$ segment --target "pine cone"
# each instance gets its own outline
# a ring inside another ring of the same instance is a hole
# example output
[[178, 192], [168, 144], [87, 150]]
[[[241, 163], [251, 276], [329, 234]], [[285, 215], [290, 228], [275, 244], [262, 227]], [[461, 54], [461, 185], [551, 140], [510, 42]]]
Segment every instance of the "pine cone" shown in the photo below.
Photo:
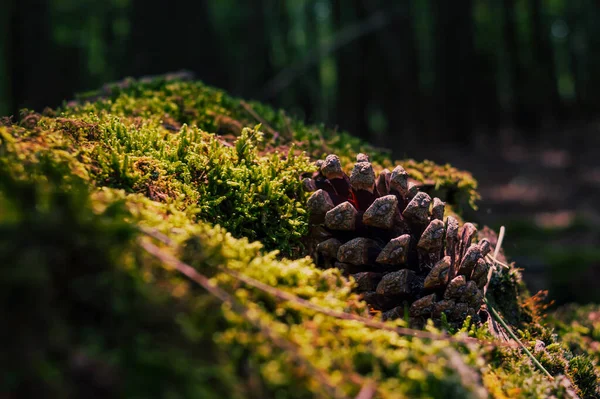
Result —
[[408, 173], [399, 165], [391, 172], [385, 168], [377, 178], [366, 154], [359, 154], [350, 176], [345, 175], [338, 156], [330, 155], [323, 161], [317, 161], [319, 171], [304, 179], [304, 187], [313, 193], [308, 200], [312, 238], [318, 242], [312, 255], [320, 267], [338, 267], [357, 281], [356, 288], [374, 311], [382, 311], [384, 320], [404, 316], [406, 308], [413, 324], [421, 324], [429, 318], [439, 322], [443, 313], [450, 324], [460, 326], [468, 315], [477, 321], [483, 298], [483, 290], [490, 265], [484, 259], [490, 251], [490, 243], [485, 239], [476, 244], [471, 243], [478, 232], [473, 224], [465, 223], [460, 229], [457, 219], [451, 216], [444, 217], [445, 203], [419, 190], [419, 185], [409, 180]]

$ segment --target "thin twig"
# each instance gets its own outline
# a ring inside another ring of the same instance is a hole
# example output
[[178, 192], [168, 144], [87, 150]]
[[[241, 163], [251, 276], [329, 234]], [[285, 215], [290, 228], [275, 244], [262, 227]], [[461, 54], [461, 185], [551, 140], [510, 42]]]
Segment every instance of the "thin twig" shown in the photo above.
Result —
[[402, 327], [396, 327], [389, 324], [350, 313], [342, 312], [322, 307], [314, 303], [256, 280], [252, 278], [226, 268], [221, 268], [222, 271], [243, 282], [251, 286], [276, 297], [302, 307], [310, 309], [334, 318], [350, 321], [356, 321], [370, 327], [398, 333], [399, 335], [410, 336], [424, 339], [445, 340], [452, 342], [467, 344], [467, 343], [488, 344], [492, 344], [475, 338], [467, 337], [460, 338], [442, 334], [436, 334], [425, 331]]
[[476, 370], [468, 366], [458, 351], [452, 347], [447, 347], [442, 350], [449, 362], [448, 366], [456, 372], [462, 383], [462, 385], [471, 391], [473, 397], [481, 399], [488, 398], [488, 394], [486, 390], [483, 386], [479, 375]]
[[493, 259], [494, 257], [494, 263], [490, 269], [489, 269], [487, 277], [487, 281], [485, 285], [483, 291], [483, 295], [485, 299], [493, 274], [496, 269], [497, 264], [497, 260], [503, 241], [505, 234], [505, 227], [501, 226], [497, 242], [495, 247], [494, 254]]
[[502, 245], [505, 234], [505, 227], [501, 226], [497, 242], [494, 253], [494, 263], [490, 269], [487, 282], [484, 288], [484, 302], [494, 318], [502, 325], [509, 334], [513, 340], [515, 340], [519, 345], [531, 359], [536, 366], [541, 370], [552, 380], [554, 380], [554, 378], [541, 364], [525, 346], [521, 340], [516, 335], [495, 309], [491, 305], [486, 296], [493, 272], [498, 264], [497, 258]]
[[283, 114], [283, 116], [286, 126], [286, 131], [287, 135], [286, 139], [291, 140], [293, 139], [293, 130], [291, 126], [290, 119], [287, 115]]
[[[234, 271], [221, 266], [220, 270], [249, 285], [280, 299], [302, 307], [307, 308], [337, 319], [352, 321], [357, 321], [369, 327], [398, 333], [399, 335], [412, 336], [417, 338], [428, 339], [446, 340], [452, 342], [466, 344], [472, 343], [498, 346], [498, 343], [483, 341], [475, 338], [467, 337], [460, 338], [442, 334], [436, 334], [425, 331], [402, 327], [396, 327], [389, 324], [350, 313], [342, 312], [322, 307], [288, 292], [286, 292]], [[144, 229], [142, 232], [165, 243], [162, 234], [158, 234], [151, 229]]]
[[170, 238], [166, 235], [156, 229], [139, 225], [138, 224], [138, 229], [145, 234], [157, 239], [162, 242], [166, 244], [171, 246], [175, 244], [175, 242]]
[[508, 269], [510, 269], [510, 265], [506, 264], [507, 263], [502, 262], [495, 258], [494, 257], [492, 254], [489, 254], [485, 257], [489, 260], [496, 264]]
[[375, 382], [376, 381], [370, 380], [369, 381], [365, 383], [359, 392], [355, 399], [372, 399], [377, 392], [377, 386]]
[[242, 100], [241, 99], [240, 103], [245, 110], [259, 122], [260, 122], [263, 127], [273, 136], [276, 137], [278, 133], [277, 132], [277, 131], [272, 128], [265, 119], [260, 116], [249, 104]]
[[554, 380], [554, 378], [543, 366], [525, 346], [520, 339], [516, 336], [512, 330], [508, 325], [491, 305], [487, 299], [488, 298], [484, 298], [484, 301], [494, 317], [499, 321], [502, 326], [506, 329], [509, 334], [519, 345], [531, 359], [536, 366], [545, 374], [552, 380]]
[[501, 226], [500, 229], [499, 234], [494, 253], [494, 258], [497, 259], [499, 254], [499, 252], [502, 246], [504, 237], [505, 235], [505, 230], [506, 232], [505, 226]]
[[346, 398], [346, 396], [331, 382], [326, 374], [312, 365], [312, 363], [299, 354], [298, 348], [292, 343], [280, 337], [276, 334], [247, 308], [234, 299], [231, 295], [221, 288], [215, 285], [205, 276], [197, 272], [194, 268], [178, 259], [174, 256], [162, 250], [158, 247], [146, 241], [140, 240], [141, 247], [150, 254], [164, 263], [172, 266], [178, 271], [186, 276], [201, 286], [212, 295], [230, 306], [238, 314], [242, 316], [256, 327], [272, 342], [277, 346], [282, 349], [296, 361], [300, 365], [311, 371], [311, 375], [324, 387], [327, 393], [327, 397]]

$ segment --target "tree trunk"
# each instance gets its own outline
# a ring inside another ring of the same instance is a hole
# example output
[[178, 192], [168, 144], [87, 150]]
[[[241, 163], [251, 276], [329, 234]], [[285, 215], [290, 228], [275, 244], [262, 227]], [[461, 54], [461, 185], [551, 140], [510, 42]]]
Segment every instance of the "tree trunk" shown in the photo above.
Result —
[[523, 75], [519, 53], [519, 48], [515, 20], [515, 0], [503, 0], [504, 5], [503, 9], [504, 13], [504, 39], [509, 60], [510, 70], [510, 79], [511, 103], [511, 114], [512, 124], [518, 124], [525, 114], [522, 96]]
[[[271, 0], [270, 9], [273, 13], [273, 17], [275, 24], [271, 23], [271, 27], [275, 29], [274, 34], [279, 43], [278, 63], [274, 63], [273, 70], [278, 72], [283, 68], [289, 67], [290, 63], [294, 57], [290, 42], [290, 38], [291, 20], [288, 5], [288, 0]], [[276, 102], [285, 108], [292, 108], [295, 104], [295, 98], [294, 86], [277, 93]]]
[[182, 69], [188, 69], [195, 72], [199, 78], [209, 84], [224, 86], [224, 67], [221, 58], [221, 50], [212, 26], [207, 0], [199, 0], [192, 2], [165, 2], [153, 0], [132, 0], [131, 13], [131, 32], [129, 57], [131, 61], [129, 66], [124, 68], [128, 75], [137, 76], [160, 74]]
[[531, 30], [532, 38], [531, 42], [535, 61], [534, 64], [534, 72], [538, 77], [536, 80], [538, 84], [535, 88], [539, 98], [540, 106], [539, 112], [541, 117], [548, 118], [552, 120], [557, 118], [561, 112], [560, 105], [560, 99], [557, 87], [557, 80], [555, 63], [553, 49], [549, 39], [549, 29], [545, 23], [542, 11], [541, 0], [532, 0], [531, 7]]
[[442, 0], [434, 0], [434, 7], [436, 39], [436, 75], [436, 87], [437, 113], [435, 117], [440, 119], [441, 131], [447, 131], [447, 136], [443, 138], [463, 146], [472, 144], [473, 94], [473, 87], [472, 83], [474, 50], [473, 43], [473, 33], [472, 0], [466, 0], [462, 2], [452, 3]]
[[[370, 98], [369, 99], [370, 87], [369, 76], [370, 70], [369, 65], [372, 60], [370, 56], [371, 41], [372, 37], [364, 35], [356, 41], [356, 49], [358, 56], [358, 65], [357, 63], [358, 75], [355, 83], [357, 90], [357, 94], [356, 98], [357, 104], [357, 115], [359, 115], [357, 130], [357, 135], [367, 141], [371, 139], [371, 134], [368, 123], [368, 113]], [[365, 21], [368, 15], [367, 11], [364, 6], [362, 0], [354, 0], [354, 6], [358, 21]]]
[[[339, 49], [336, 53], [337, 84], [336, 117], [340, 127], [359, 137], [368, 140], [369, 136], [365, 116], [367, 100], [366, 64], [366, 51], [364, 41], [358, 40], [350, 45]], [[360, 12], [362, 7], [355, 0], [352, 7], [342, 0], [334, 0], [334, 22], [337, 33], [347, 25], [365, 16], [365, 12]]]
[[11, 91], [13, 114], [18, 115], [18, 110], [23, 107], [34, 108], [39, 108], [45, 105], [44, 90], [47, 84], [51, 84], [46, 68], [51, 65], [50, 61], [46, 56], [51, 50], [49, 40], [51, 33], [49, 29], [47, 17], [48, 15], [47, 2], [40, 0], [22, 0], [14, 2], [12, 16], [10, 22], [10, 67], [9, 72], [12, 80]]
[[[306, 71], [298, 82], [299, 86], [296, 91], [299, 95], [297, 98], [299, 105], [303, 108], [306, 120], [312, 122], [316, 119], [322, 121], [320, 111], [322, 105], [320, 89], [321, 85], [320, 80], [320, 68], [321, 58], [319, 53], [317, 62]], [[318, 52], [319, 46], [319, 40], [317, 22], [313, 2], [307, 2], [303, 8], [306, 36], [308, 45], [304, 53]]]
[[[388, 7], [388, 13], [394, 13], [392, 22], [376, 34], [378, 52], [375, 57], [376, 73], [371, 77], [379, 81], [378, 91], [384, 94], [380, 100], [387, 122], [389, 143], [381, 143], [385, 145], [401, 142], [409, 145], [414, 143], [413, 138], [420, 121], [421, 98], [419, 84], [419, 72], [418, 57], [412, 15], [412, 1], [410, 0], [402, 4], [401, 9], [396, 6]], [[370, 7], [370, 12], [374, 12], [376, 8]], [[370, 3], [368, 1], [364, 1], [365, 6]], [[402, 150], [406, 150], [406, 146]]]
[[[499, 43], [501, 39], [495, 31], [491, 29], [491, 24], [497, 24], [495, 17], [484, 17], [480, 20], [474, 16], [474, 29], [476, 33], [475, 38], [475, 47], [473, 75], [474, 87], [473, 96], [475, 100], [473, 104], [474, 112], [474, 128], [479, 139], [477, 143], [483, 143], [492, 133], [496, 132], [500, 125], [500, 114], [501, 108], [497, 78], [498, 74], [498, 61], [500, 57]], [[495, 16], [495, 11], [490, 2], [478, 3], [478, 7], [485, 8], [482, 13], [486, 16]]]
[[243, 73], [243, 79], [241, 83], [243, 90], [242, 95], [249, 97], [254, 96], [274, 75], [274, 69], [271, 60], [271, 42], [266, 25], [270, 22], [266, 18], [266, 9], [265, 0], [258, 0], [249, 4], [249, 21], [252, 21], [248, 26], [245, 38], [247, 45], [245, 51], [245, 58], [244, 63], [248, 66], [240, 68]]
[[11, 76], [10, 73], [12, 69], [11, 60], [12, 42], [12, 26], [11, 22], [13, 13], [16, 6], [16, 1], [8, 2], [4, 9], [4, 13], [0, 14], [0, 117], [5, 116], [13, 111], [12, 98]]

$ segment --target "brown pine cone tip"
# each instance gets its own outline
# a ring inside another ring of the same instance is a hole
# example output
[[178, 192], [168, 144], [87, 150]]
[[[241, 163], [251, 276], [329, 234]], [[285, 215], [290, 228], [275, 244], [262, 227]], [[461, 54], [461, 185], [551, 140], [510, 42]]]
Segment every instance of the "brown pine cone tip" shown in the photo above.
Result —
[[420, 191], [417, 183], [410, 181], [408, 173], [399, 165], [391, 172], [385, 168], [377, 177], [367, 155], [359, 154], [350, 176], [345, 174], [337, 155], [330, 155], [316, 163], [319, 170], [301, 181], [306, 190], [312, 192], [307, 204], [310, 214], [312, 239], [318, 242], [313, 256], [320, 267], [339, 267], [345, 274], [353, 276], [356, 282], [356, 291], [360, 293], [373, 311], [381, 311], [384, 319], [405, 317], [406, 307], [412, 324], [423, 324], [428, 317], [439, 323], [443, 313], [451, 325], [460, 326], [468, 315], [478, 323], [478, 314], [483, 302], [483, 291], [490, 266], [484, 257], [492, 250], [489, 241], [484, 239], [477, 243], [472, 242], [478, 231], [472, 223], [465, 223], [461, 228], [453, 216], [444, 217], [445, 203], [438, 198], [431, 198], [427, 193]]

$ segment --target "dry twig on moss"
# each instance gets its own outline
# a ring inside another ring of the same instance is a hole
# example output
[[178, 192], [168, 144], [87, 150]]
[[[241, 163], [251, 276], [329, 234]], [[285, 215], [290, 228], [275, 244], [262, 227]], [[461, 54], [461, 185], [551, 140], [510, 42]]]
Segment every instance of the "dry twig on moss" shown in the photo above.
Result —
[[492, 306], [487, 297], [488, 288], [492, 278], [493, 273], [499, 263], [497, 260], [498, 256], [505, 234], [505, 227], [501, 225], [499, 236], [494, 253], [493, 260], [494, 258], [494, 263], [490, 269], [488, 275], [488, 280], [484, 288], [484, 302], [494, 318], [505, 328], [508, 333], [518, 344], [525, 352], [527, 356], [529, 356], [534, 364], [546, 375], [552, 380], [554, 380], [554, 378], [533, 355], [511, 329], [509, 325], [505, 322], [501, 316]]
[[[469, 337], [455, 337], [443, 334], [438, 334], [420, 330], [403, 327], [395, 326], [389, 323], [371, 319], [354, 314], [328, 309], [284, 291], [261, 282], [224, 267], [219, 269], [240, 281], [248, 285], [281, 299], [301, 307], [310, 309], [328, 316], [343, 320], [356, 321], [361, 323], [366, 326], [383, 330], [396, 332], [400, 335], [414, 337], [423, 339], [444, 340], [455, 343], [468, 344], [477, 344], [498, 346], [498, 343], [491, 342]], [[168, 237], [161, 233], [149, 228], [141, 228], [142, 232], [169, 245], [173, 243]]]
[[308, 360], [301, 355], [297, 347], [291, 342], [279, 336], [249, 309], [238, 302], [231, 295], [221, 288], [215, 285], [205, 276], [199, 273], [191, 266], [181, 261], [174, 256], [166, 252], [152, 243], [140, 240], [140, 246], [147, 252], [165, 264], [170, 265], [190, 279], [201, 286], [212, 295], [224, 303], [228, 304], [235, 312], [243, 317], [261, 331], [261, 333], [274, 343], [278, 347], [286, 352], [299, 365], [310, 371], [310, 376], [319, 382], [327, 393], [322, 397], [343, 399], [348, 397], [332, 382], [331, 382], [327, 374], [321, 370], [317, 368]]
[[263, 126], [272, 136], [277, 137], [278, 134], [276, 130], [271, 127], [268, 122], [257, 113], [250, 105], [244, 101], [240, 101], [241, 106]]

